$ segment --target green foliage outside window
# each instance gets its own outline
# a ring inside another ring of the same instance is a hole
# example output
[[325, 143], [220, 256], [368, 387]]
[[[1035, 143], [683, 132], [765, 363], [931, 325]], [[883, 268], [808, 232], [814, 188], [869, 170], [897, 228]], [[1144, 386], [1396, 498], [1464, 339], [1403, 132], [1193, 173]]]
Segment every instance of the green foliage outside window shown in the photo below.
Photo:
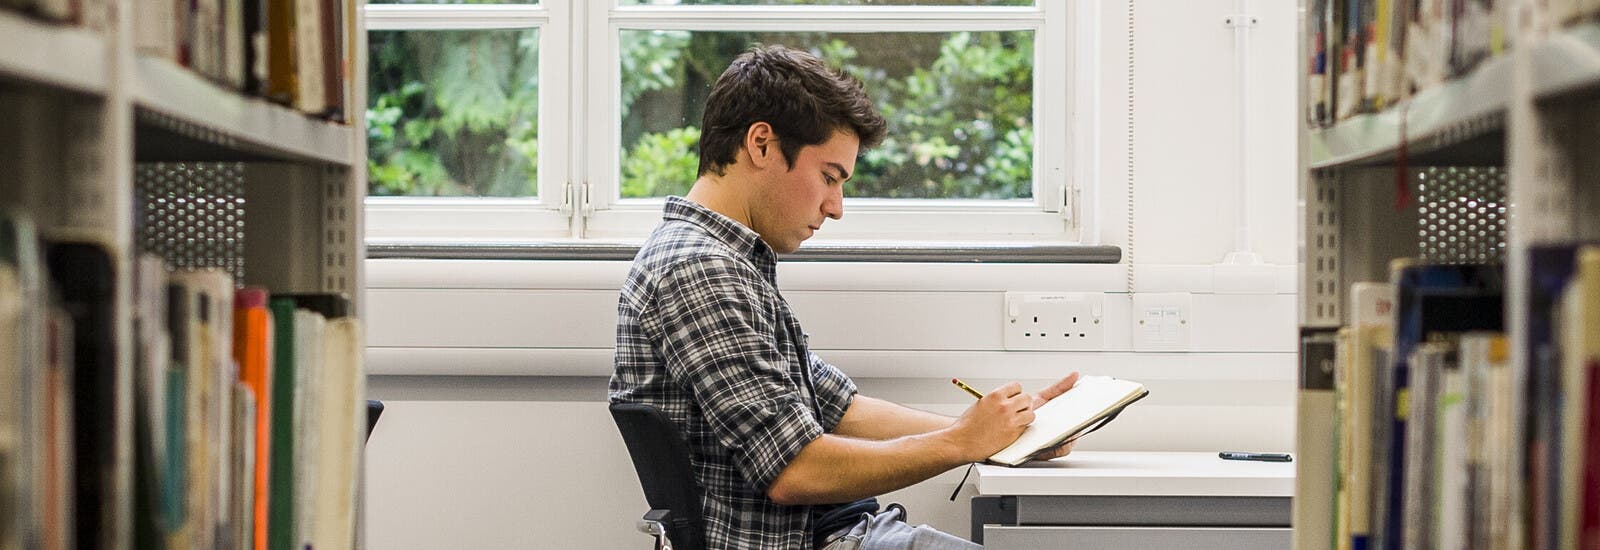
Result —
[[[850, 197], [1015, 199], [1032, 197], [1032, 34], [1024, 32], [962, 32], [946, 34], [891, 34], [835, 35], [816, 33], [769, 34], [662, 31], [623, 31], [624, 43], [640, 44], [651, 41], [664, 48], [624, 48], [622, 95], [625, 109], [641, 110], [641, 105], [670, 114], [627, 112], [623, 114], [622, 198], [655, 197], [682, 193], [694, 181], [698, 158], [696, 142], [666, 137], [669, 132], [698, 129], [705, 93], [730, 60], [752, 44], [767, 41], [806, 49], [863, 81], [890, 125], [886, 142], [864, 154], [845, 193]], [[646, 173], [641, 167], [667, 167], [680, 166], [674, 173]], [[911, 57], [910, 63], [889, 59], [896, 56]], [[678, 43], [681, 53], [670, 50]]]
[[536, 196], [538, 103], [537, 30], [493, 31], [375, 31], [370, 33], [368, 134], [370, 195], [450, 196]]
[[[886, 143], [864, 154], [845, 193], [853, 197], [1018, 199], [1032, 196], [1033, 34], [1029, 32], [886, 33], [868, 34], [624, 31], [621, 35], [621, 104], [623, 111], [620, 195], [627, 199], [685, 193], [694, 180], [703, 96], [732, 58], [756, 42], [780, 43], [808, 50], [862, 80], [890, 125]], [[514, 31], [374, 31], [370, 33], [369, 174], [371, 195], [534, 197], [537, 192], [537, 31]]]

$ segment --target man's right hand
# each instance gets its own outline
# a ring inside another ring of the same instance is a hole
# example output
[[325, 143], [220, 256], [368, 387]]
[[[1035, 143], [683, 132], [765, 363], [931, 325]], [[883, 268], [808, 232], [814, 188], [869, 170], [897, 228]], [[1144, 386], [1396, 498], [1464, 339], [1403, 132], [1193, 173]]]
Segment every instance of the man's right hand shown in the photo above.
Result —
[[977, 462], [985, 459], [1014, 442], [1036, 417], [1032, 408], [1033, 396], [1023, 392], [1020, 382], [1011, 382], [990, 392], [971, 407], [948, 429], [965, 462]]

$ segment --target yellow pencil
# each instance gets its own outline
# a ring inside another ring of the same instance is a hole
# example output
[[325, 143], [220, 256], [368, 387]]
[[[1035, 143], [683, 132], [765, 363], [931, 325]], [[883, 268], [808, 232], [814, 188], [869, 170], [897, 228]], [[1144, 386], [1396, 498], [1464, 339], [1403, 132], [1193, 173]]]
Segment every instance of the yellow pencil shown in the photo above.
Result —
[[982, 399], [985, 395], [971, 387], [957, 378], [952, 378], [952, 383], [964, 390], [975, 398]]

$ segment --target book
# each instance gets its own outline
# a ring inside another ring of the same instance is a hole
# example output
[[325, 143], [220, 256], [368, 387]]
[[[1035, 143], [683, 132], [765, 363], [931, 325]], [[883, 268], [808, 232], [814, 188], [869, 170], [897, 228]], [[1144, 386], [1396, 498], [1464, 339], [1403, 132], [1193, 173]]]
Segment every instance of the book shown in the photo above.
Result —
[[323, 49], [329, 46], [323, 42], [322, 25], [323, 0], [296, 0], [295, 5], [296, 10], [293, 29], [295, 54], [294, 80], [296, 87], [293, 106], [306, 114], [322, 115], [327, 108]]
[[1312, 128], [1319, 128], [1331, 125], [1331, 102], [1332, 90], [1329, 75], [1329, 62], [1331, 58], [1329, 48], [1333, 0], [1311, 0], [1310, 6], [1307, 10], [1306, 32], [1310, 40], [1307, 64], [1307, 88], [1309, 96], [1307, 103], [1307, 125]]
[[1401, 521], [1403, 533], [1402, 540], [1416, 548], [1437, 548], [1433, 527], [1437, 523], [1433, 512], [1440, 496], [1438, 473], [1440, 463], [1436, 437], [1439, 429], [1439, 405], [1448, 363], [1454, 361], [1454, 344], [1446, 342], [1433, 341], [1417, 345], [1407, 361], [1412, 369], [1407, 400], [1406, 449], [1409, 455], [1404, 462], [1405, 469], [1402, 473], [1402, 493], [1405, 499]]
[[195, 437], [190, 446], [191, 487], [190, 514], [196, 522], [193, 541], [200, 547], [231, 546], [233, 529], [230, 515], [233, 487], [230, 454], [232, 448], [232, 399], [237, 375], [232, 358], [232, 335], [234, 283], [227, 272], [217, 269], [198, 269], [172, 273], [172, 280], [184, 286], [190, 303], [188, 386], [191, 409], [189, 433]]
[[22, 383], [21, 340], [13, 337], [20, 325], [23, 307], [22, 292], [12, 267], [0, 262], [0, 548], [22, 548], [22, 529], [30, 520], [30, 500], [24, 480], [28, 475], [24, 470], [26, 450], [23, 439]]
[[1466, 548], [1472, 536], [1471, 511], [1475, 499], [1472, 489], [1476, 467], [1473, 458], [1476, 447], [1469, 421], [1472, 410], [1478, 405], [1480, 393], [1474, 391], [1461, 358], [1458, 340], [1446, 353], [1435, 402], [1435, 430], [1432, 436], [1434, 481], [1431, 531], [1428, 535], [1437, 548]]
[[1136, 382], [1101, 376], [1084, 376], [1071, 389], [1035, 410], [1036, 418], [1013, 443], [990, 457], [990, 462], [1012, 466], [1022, 464], [1038, 453], [1082, 436], [1108, 422], [1130, 404], [1149, 394], [1144, 386]]
[[53, 301], [44, 321], [45, 335], [43, 342], [45, 385], [43, 410], [45, 415], [41, 440], [42, 471], [38, 472], [42, 496], [39, 501], [41, 542], [39, 548], [46, 550], [64, 550], [76, 547], [74, 528], [76, 524], [76, 507], [74, 497], [74, 484], [76, 480], [73, 403], [73, 356], [74, 340], [70, 316], [58, 301]]
[[1339, 541], [1338, 547], [1362, 550], [1368, 547], [1371, 530], [1374, 458], [1384, 441], [1375, 437], [1375, 421], [1378, 417], [1380, 398], [1378, 349], [1392, 349], [1395, 290], [1389, 283], [1361, 282], [1352, 285], [1349, 296], [1351, 321], [1348, 347], [1341, 348], [1350, 358], [1336, 362], [1346, 367], [1343, 386], [1345, 409], [1342, 414], [1341, 452], [1349, 457], [1349, 462], [1341, 467], [1340, 478], [1347, 490], [1349, 502], [1347, 540]]
[[296, 373], [295, 305], [293, 300], [274, 296], [269, 303], [272, 320], [273, 359], [271, 389], [270, 461], [268, 515], [268, 547], [272, 550], [292, 550], [297, 548], [294, 522], [297, 512], [294, 496], [294, 478], [297, 470], [294, 407], [297, 392]]
[[1293, 525], [1292, 546], [1295, 550], [1326, 550], [1334, 548], [1334, 487], [1337, 439], [1334, 428], [1337, 407], [1334, 384], [1337, 338], [1332, 332], [1306, 330], [1300, 337], [1300, 362], [1296, 401], [1297, 419], [1296, 435], [1295, 494], [1292, 504]]
[[167, 547], [182, 548], [191, 546], [191, 533], [195, 522], [190, 506], [191, 444], [197, 436], [191, 430], [191, 413], [197, 409], [192, 406], [194, 395], [190, 390], [191, 308], [187, 290], [180, 284], [169, 281], [164, 290], [166, 305], [165, 321], [169, 340], [169, 358], [165, 381], [165, 430], [168, 435], [163, 489], [162, 514], [166, 519]]
[[1522, 446], [1512, 435], [1513, 419], [1518, 417], [1511, 411], [1512, 391], [1507, 363], [1509, 356], [1509, 344], [1505, 334], [1489, 332], [1475, 332], [1462, 335], [1460, 349], [1462, 368], [1467, 372], [1469, 393], [1476, 394], [1477, 401], [1468, 411], [1469, 466], [1475, 469], [1468, 472], [1473, 505], [1468, 524], [1468, 548], [1510, 548], [1508, 531], [1514, 527], [1510, 516], [1511, 486], [1521, 481], [1520, 473], [1511, 471], [1512, 455], [1520, 454]]
[[256, 449], [257, 404], [255, 390], [241, 381], [235, 384], [230, 418], [233, 423], [234, 438], [230, 456], [230, 464], [234, 498], [229, 512], [233, 531], [231, 535], [235, 548], [247, 549], [256, 547], [255, 536], [257, 530], [255, 525], [256, 511], [265, 508], [258, 507], [256, 482], [257, 476]]
[[146, 253], [137, 255], [134, 265], [133, 282], [134, 388], [135, 511], [134, 516], [135, 546], [141, 548], [158, 548], [163, 546], [171, 524], [165, 516], [166, 488], [172, 485], [165, 479], [167, 455], [167, 376], [171, 357], [166, 308], [166, 264], [162, 257]]
[[316, 521], [310, 538], [313, 548], [352, 548], [355, 540], [355, 511], [357, 490], [357, 474], [365, 426], [364, 375], [360, 364], [362, 352], [362, 328], [359, 320], [347, 317], [328, 320], [324, 330], [322, 371], [316, 387], [319, 394], [320, 410], [315, 413], [320, 422], [315, 466], [318, 476], [314, 498]]
[[43, 262], [31, 218], [20, 212], [0, 208], [0, 401], [0, 464], [0, 502], [0, 541], [9, 540], [23, 547], [25, 541], [40, 541], [45, 537], [43, 523], [50, 482], [44, 474], [49, 465], [45, 442], [49, 415], [48, 404], [51, 398], [44, 345], [47, 300], [42, 269]]
[[297, 91], [296, 66], [298, 56], [296, 52], [295, 32], [297, 5], [297, 0], [262, 0], [265, 6], [266, 16], [265, 46], [257, 48], [258, 55], [265, 57], [266, 76], [265, 85], [266, 95], [270, 100], [286, 105], [294, 105]]
[[1395, 399], [1392, 412], [1386, 488], [1387, 513], [1373, 515], [1374, 519], [1384, 519], [1382, 526], [1374, 525], [1374, 530], [1382, 529], [1381, 548], [1410, 548], [1412, 542], [1405, 539], [1406, 472], [1413, 453], [1408, 445], [1409, 407], [1397, 406], [1406, 403], [1412, 392], [1413, 352], [1425, 342], [1440, 338], [1459, 338], [1459, 333], [1484, 330], [1500, 331], [1504, 328], [1503, 307], [1504, 273], [1499, 265], [1417, 265], [1408, 260], [1396, 260], [1391, 268], [1391, 276], [1396, 286], [1396, 327], [1392, 377]]
[[52, 243], [46, 252], [49, 277], [60, 292], [73, 334], [73, 371], [74, 465], [77, 477], [73, 500], [75, 507], [75, 538], [81, 547], [119, 547], [119, 534], [115, 530], [117, 504], [132, 495], [127, 465], [118, 461], [117, 440], [125, 435], [118, 420], [116, 306], [117, 285], [116, 262], [111, 251], [96, 242]]
[[295, 373], [292, 434], [298, 439], [294, 450], [295, 470], [292, 480], [294, 487], [289, 497], [294, 500], [296, 514], [292, 528], [295, 549], [310, 546], [312, 533], [322, 518], [318, 517], [314, 505], [315, 491], [321, 481], [315, 453], [320, 447], [320, 427], [324, 420], [317, 415], [323, 397], [318, 390], [324, 365], [325, 352], [323, 348], [327, 322], [323, 315], [304, 309], [295, 309], [293, 335], [295, 339], [294, 364]]
[[1600, 412], [1600, 381], [1596, 380], [1595, 368], [1600, 365], [1600, 247], [1589, 246], [1579, 249], [1575, 274], [1561, 300], [1561, 321], [1558, 328], [1560, 333], [1563, 382], [1563, 472], [1562, 497], [1563, 507], [1560, 519], [1560, 542], [1567, 548], [1595, 548], [1600, 545], [1600, 457], [1595, 454], [1600, 448], [1600, 421], [1596, 417]]
[[[1561, 366], [1561, 348], [1557, 330], [1562, 296], [1576, 272], [1578, 250], [1583, 243], [1562, 243], [1532, 246], [1527, 250], [1528, 290], [1523, 296], [1526, 343], [1520, 350], [1528, 367], [1526, 375], [1527, 452], [1521, 457], [1514, 456], [1512, 467], [1527, 472], [1523, 485], [1511, 489], [1522, 491], [1522, 496], [1512, 495], [1510, 516], [1526, 518], [1526, 540], [1534, 549], [1554, 545], [1559, 535], [1559, 513], [1563, 482], [1559, 476], [1564, 469], [1561, 464], [1562, 444], [1565, 440], [1561, 407], [1566, 386]], [[1527, 464], [1516, 463], [1520, 458]]]
[[263, 288], [246, 288], [235, 293], [233, 354], [240, 370], [239, 377], [249, 389], [254, 406], [251, 410], [252, 455], [250, 472], [253, 501], [250, 523], [253, 527], [244, 546], [258, 550], [265, 550], [268, 524], [268, 499], [270, 463], [272, 403], [272, 335], [271, 316], [267, 308], [268, 294]]

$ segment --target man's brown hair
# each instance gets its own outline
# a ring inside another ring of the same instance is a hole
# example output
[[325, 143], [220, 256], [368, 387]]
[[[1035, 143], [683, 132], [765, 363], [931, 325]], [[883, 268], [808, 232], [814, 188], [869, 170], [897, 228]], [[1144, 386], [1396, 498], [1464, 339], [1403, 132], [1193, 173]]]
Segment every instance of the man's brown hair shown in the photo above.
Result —
[[886, 122], [875, 108], [859, 80], [827, 65], [809, 53], [777, 45], [755, 47], [735, 59], [713, 85], [703, 117], [698, 175], [713, 173], [720, 176], [727, 165], [733, 164], [750, 126], [757, 122], [767, 122], [779, 137], [778, 144], [791, 170], [801, 147], [824, 143], [837, 130], [851, 131], [859, 140], [862, 151], [875, 146], [886, 136]]

